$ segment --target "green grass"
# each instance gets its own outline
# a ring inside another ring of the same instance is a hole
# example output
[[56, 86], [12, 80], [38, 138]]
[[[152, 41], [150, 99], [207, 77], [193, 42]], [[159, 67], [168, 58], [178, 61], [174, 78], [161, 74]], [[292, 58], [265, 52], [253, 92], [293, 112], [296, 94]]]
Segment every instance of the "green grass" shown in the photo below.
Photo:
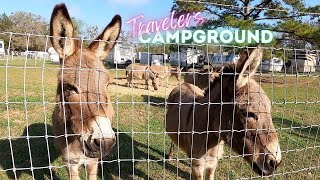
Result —
[[[37, 136], [52, 135], [51, 116], [55, 101], [57, 66], [49, 62], [37, 61], [35, 66], [34, 60], [28, 60], [26, 64], [28, 68], [23, 70], [25, 59], [9, 60], [8, 68], [6, 69], [6, 61], [0, 61], [0, 179], [10, 179], [15, 178], [12, 168], [13, 166], [12, 155], [8, 138], [10, 132], [12, 145], [15, 168], [31, 168], [30, 158], [32, 158], [35, 179], [50, 179], [51, 175], [56, 179], [67, 179], [67, 173], [61, 159], [55, 151], [52, 138], [32, 137]], [[109, 70], [112, 77], [119, 77], [115, 82], [120, 85], [110, 85], [109, 90], [112, 100], [122, 102], [113, 106], [116, 112], [113, 125], [115, 131], [119, 133], [118, 142], [106, 159], [98, 174], [104, 174], [105, 179], [132, 179], [133, 177], [157, 179], [190, 179], [190, 160], [170, 161], [164, 159], [167, 155], [170, 143], [169, 137], [163, 134], [164, 128], [163, 122], [166, 110], [164, 105], [158, 105], [142, 103], [133, 104], [130, 102], [147, 102], [149, 98], [151, 102], [163, 103], [173, 87], [177, 82], [174, 78], [170, 78], [168, 90], [162, 86], [158, 92], [143, 90], [143, 85], [139, 84], [138, 88], [132, 89], [125, 87], [124, 71], [120, 69], [117, 73], [113, 70]], [[272, 107], [274, 124], [277, 129], [280, 140], [283, 158], [282, 163], [276, 171], [277, 175], [272, 179], [319, 179], [320, 157], [319, 126], [320, 122], [319, 87], [319, 77], [285, 77], [281, 74], [275, 74], [275, 78], [268, 74], [262, 78], [257, 77], [263, 88], [274, 103]], [[225, 146], [224, 159], [220, 161], [216, 173], [217, 179], [228, 179], [247, 178], [258, 176], [250, 171], [250, 165], [243, 161], [242, 157], [230, 151], [229, 147]], [[32, 172], [27, 169], [16, 171], [17, 179], [32, 179]], [[183, 152], [176, 149], [175, 157], [186, 158]], [[53, 167], [51, 172], [48, 168], [40, 169], [49, 166], [49, 158]], [[28, 133], [31, 137], [29, 142], [24, 136]], [[82, 167], [81, 174], [82, 178], [86, 178]], [[44, 64], [45, 69], [41, 70]], [[6, 70], [8, 75], [6, 80]], [[4, 103], [8, 101], [8, 106]], [[47, 102], [44, 107], [43, 102]]]

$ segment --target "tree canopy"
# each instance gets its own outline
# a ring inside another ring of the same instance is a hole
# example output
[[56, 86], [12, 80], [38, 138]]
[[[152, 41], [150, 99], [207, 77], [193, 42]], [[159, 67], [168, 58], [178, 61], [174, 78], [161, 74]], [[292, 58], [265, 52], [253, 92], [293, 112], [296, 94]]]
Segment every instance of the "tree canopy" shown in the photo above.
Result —
[[193, 13], [198, 12], [202, 12], [207, 21], [203, 24], [203, 28], [207, 28], [211, 29], [221, 27], [226, 27], [246, 29], [269, 29], [277, 33], [277, 42], [279, 43], [288, 45], [288, 41], [291, 41], [290, 46], [297, 46], [301, 44], [293, 41], [302, 42], [303, 47], [307, 43], [319, 48], [320, 46], [320, 5], [308, 6], [301, 0], [217, 0], [187, 1], [174, 0], [172, 10], [176, 11], [178, 15], [190, 12]]
[[[30, 51], [44, 51], [46, 46], [46, 39], [45, 35], [49, 35], [49, 22], [44, 18], [42, 16], [27, 12], [18, 11], [8, 15], [4, 13], [0, 15], [0, 32], [9, 32], [18, 33], [12, 35], [11, 44], [10, 50], [24, 51], [29, 50]], [[93, 39], [98, 36], [98, 26], [91, 26], [82, 20], [74, 17], [72, 19], [75, 29], [76, 34], [80, 37], [86, 39]], [[4, 39], [6, 46], [8, 45], [10, 36], [9, 34], [0, 34], [0, 39]], [[47, 48], [50, 47], [50, 41], [48, 41]], [[84, 43], [88, 44], [90, 41], [85, 41]], [[29, 41], [28, 44], [28, 49], [27, 48], [27, 41]], [[30, 36], [25, 35], [30, 33]]]

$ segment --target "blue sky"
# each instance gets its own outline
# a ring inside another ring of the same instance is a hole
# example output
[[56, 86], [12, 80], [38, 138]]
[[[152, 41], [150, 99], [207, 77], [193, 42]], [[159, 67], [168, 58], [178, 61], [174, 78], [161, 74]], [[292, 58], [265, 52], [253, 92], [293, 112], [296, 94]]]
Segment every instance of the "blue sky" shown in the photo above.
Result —
[[[160, 19], [169, 16], [171, 8], [173, 4], [173, 0], [77, 0], [79, 1], [73, 0], [10, 0], [0, 0], [0, 13], [4, 12], [8, 14], [17, 11], [24, 11], [33, 13], [41, 15], [49, 21], [51, 14], [53, 8], [55, 4], [63, 2], [67, 5], [70, 15], [80, 19], [84, 21], [90, 25], [97, 25], [101, 29], [105, 27], [110, 21], [112, 17], [116, 14], [120, 14], [122, 17], [124, 22], [137, 15], [144, 14], [145, 19], [149, 20]], [[319, 0], [305, 0], [306, 5], [313, 5], [320, 4]], [[131, 26], [123, 24], [124, 29], [127, 30], [131, 29]]]
[[[171, 8], [173, 4], [173, 0], [78, 0], [80, 1], [72, 0], [8, 0], [0, 0], [0, 13], [10, 14], [16, 11], [23, 11], [41, 15], [43, 17], [49, 22], [52, 10], [55, 4], [63, 2], [67, 5], [70, 15], [80, 19], [84, 21], [90, 25], [97, 25], [101, 29], [105, 27], [110, 21], [112, 17], [116, 14], [120, 14], [124, 22], [137, 15], [144, 14], [145, 18], [150, 20], [155, 19], [160, 19], [169, 16]], [[124, 28], [128, 28], [130, 27], [125, 25]]]

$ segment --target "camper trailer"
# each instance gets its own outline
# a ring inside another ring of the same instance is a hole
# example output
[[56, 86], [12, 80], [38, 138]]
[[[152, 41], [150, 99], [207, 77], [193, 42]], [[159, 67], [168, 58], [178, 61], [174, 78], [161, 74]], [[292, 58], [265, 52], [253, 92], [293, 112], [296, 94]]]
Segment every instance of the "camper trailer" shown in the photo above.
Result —
[[139, 52], [139, 56], [140, 64], [151, 65], [164, 65], [165, 63], [165, 54], [160, 54], [162, 53], [157, 54], [157, 53]]
[[275, 57], [270, 60], [263, 60], [260, 66], [259, 70], [261, 69], [262, 71], [267, 72], [281, 72], [284, 65], [284, 61], [278, 58]]
[[5, 54], [4, 41], [0, 40], [0, 56], [3, 56], [4, 58]]
[[135, 57], [134, 48], [131, 46], [130, 45], [117, 43], [113, 49], [110, 54], [105, 60], [105, 62], [113, 66], [126, 66], [132, 63], [133, 62], [135, 62]]
[[154, 53], [142, 52], [138, 52], [138, 59], [140, 62], [140, 64], [146, 64], [153, 65], [151, 64], [158, 65], [164, 65], [165, 63], [168, 59], [168, 55], [163, 53]]
[[189, 48], [180, 48], [182, 49], [178, 52], [171, 52], [170, 55], [170, 62], [171, 66], [179, 66], [180, 64], [180, 67], [203, 67], [204, 65], [205, 55], [202, 50], [193, 48], [191, 47], [187, 47]]
[[289, 59], [291, 66], [286, 70], [293, 73], [308, 73], [315, 72], [316, 64], [316, 56], [317, 58], [315, 51], [310, 51], [306, 50], [302, 51], [296, 51], [296, 53]]
[[50, 47], [48, 50], [49, 56], [51, 60], [52, 63], [59, 63], [59, 55], [58, 54], [53, 47]]
[[223, 53], [218, 53], [208, 54], [206, 62], [208, 62], [209, 59], [209, 63], [210, 63], [216, 67], [221, 67], [225, 64], [232, 62], [236, 62], [239, 58], [239, 55], [229, 54], [225, 52]]

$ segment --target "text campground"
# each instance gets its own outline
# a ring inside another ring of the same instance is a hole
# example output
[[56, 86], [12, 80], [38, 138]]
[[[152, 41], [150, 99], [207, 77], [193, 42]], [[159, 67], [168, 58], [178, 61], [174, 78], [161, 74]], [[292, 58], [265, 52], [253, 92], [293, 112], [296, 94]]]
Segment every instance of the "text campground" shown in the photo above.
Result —
[[189, 42], [201, 44], [203, 43], [214, 44], [218, 44], [222, 43], [224, 44], [235, 43], [260, 43], [264, 44], [272, 42], [273, 38], [272, 32], [268, 30], [223, 30], [219, 31], [215, 30], [178, 30], [174, 31], [170, 31], [151, 33], [142, 33], [137, 37], [141, 43], [191, 43]]

